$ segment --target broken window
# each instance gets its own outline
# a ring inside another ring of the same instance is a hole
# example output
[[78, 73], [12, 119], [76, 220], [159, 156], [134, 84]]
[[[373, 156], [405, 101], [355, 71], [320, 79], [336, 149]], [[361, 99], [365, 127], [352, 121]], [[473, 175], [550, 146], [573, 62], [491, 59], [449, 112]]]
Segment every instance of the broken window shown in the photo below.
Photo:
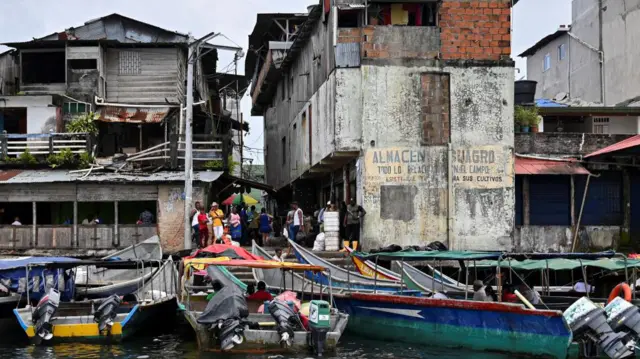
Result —
[[352, 10], [338, 10], [338, 19], [337, 28], [355, 28], [360, 26], [359, 21], [361, 12]]
[[437, 18], [438, 4], [434, 2], [424, 4], [408, 3], [390, 3], [386, 4], [382, 3], [378, 3], [370, 5], [368, 10], [369, 24], [374, 25], [387, 25], [410, 26], [437, 26]]
[[65, 53], [62, 49], [61, 51], [43, 52], [21, 52], [22, 80], [22, 84], [43, 84], [66, 83], [65, 58]]
[[68, 60], [69, 68], [73, 70], [93, 70], [97, 69], [97, 60], [95, 59], [76, 59], [72, 60]]

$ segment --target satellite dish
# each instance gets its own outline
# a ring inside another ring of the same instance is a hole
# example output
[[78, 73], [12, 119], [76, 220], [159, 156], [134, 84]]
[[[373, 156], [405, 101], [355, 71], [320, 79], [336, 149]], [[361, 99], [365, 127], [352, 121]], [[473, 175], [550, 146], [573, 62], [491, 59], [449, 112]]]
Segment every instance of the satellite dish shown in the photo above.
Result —
[[555, 101], [563, 101], [568, 99], [568, 94], [564, 92], [560, 92], [552, 99]]

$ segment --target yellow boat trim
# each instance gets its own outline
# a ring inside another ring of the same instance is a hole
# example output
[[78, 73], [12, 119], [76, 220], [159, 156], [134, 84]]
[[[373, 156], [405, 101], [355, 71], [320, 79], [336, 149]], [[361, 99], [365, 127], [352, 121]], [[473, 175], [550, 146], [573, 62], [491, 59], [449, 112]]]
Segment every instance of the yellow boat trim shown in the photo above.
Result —
[[[98, 323], [89, 323], [85, 324], [69, 324], [53, 325], [53, 332], [54, 338], [72, 338], [95, 337], [101, 336], [98, 327]], [[110, 334], [113, 336], [118, 336], [122, 335], [122, 328], [121, 323], [117, 322], [112, 325]], [[26, 328], [26, 333], [29, 338], [35, 337], [35, 331], [34, 326], [31, 325]]]

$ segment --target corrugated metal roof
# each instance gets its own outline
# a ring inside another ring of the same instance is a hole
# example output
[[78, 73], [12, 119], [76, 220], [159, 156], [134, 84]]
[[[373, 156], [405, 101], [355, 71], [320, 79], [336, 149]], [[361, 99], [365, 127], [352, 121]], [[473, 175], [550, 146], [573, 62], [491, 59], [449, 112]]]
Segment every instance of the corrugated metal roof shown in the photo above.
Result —
[[109, 106], [105, 106], [99, 108], [99, 121], [108, 122], [139, 123], [159, 123], [165, 118], [171, 109], [170, 107], [137, 108], [133, 108]]
[[[91, 183], [119, 183], [124, 182], [147, 183], [180, 182], [184, 182], [184, 172], [171, 172], [167, 171], [148, 174], [133, 175], [131, 174], [109, 173], [99, 172], [93, 173], [86, 177], [83, 177], [84, 173], [76, 174], [71, 174], [65, 170], [10, 170], [8, 171], [0, 171], [0, 184], [23, 184], [46, 183], [84, 182]], [[210, 183], [215, 181], [224, 173], [217, 171], [196, 171], [193, 176], [193, 181]]]
[[569, 159], [544, 159], [516, 156], [515, 161], [515, 170], [517, 175], [588, 175], [589, 171], [576, 161]]
[[640, 145], [640, 135], [634, 136], [614, 144], [594, 152], [589, 154], [585, 156], [585, 158], [592, 157], [622, 150], [638, 146]]

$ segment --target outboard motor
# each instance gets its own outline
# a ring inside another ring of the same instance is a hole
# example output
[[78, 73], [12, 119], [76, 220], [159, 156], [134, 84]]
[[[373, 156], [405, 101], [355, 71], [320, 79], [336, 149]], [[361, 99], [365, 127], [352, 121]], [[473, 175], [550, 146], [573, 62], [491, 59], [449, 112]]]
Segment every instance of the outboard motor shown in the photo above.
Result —
[[222, 351], [227, 351], [232, 349], [237, 345], [242, 344], [244, 340], [244, 331], [247, 325], [246, 319], [249, 314], [246, 299], [241, 291], [234, 286], [220, 288], [209, 302], [206, 308], [197, 319], [197, 323], [207, 326], [209, 330], [218, 340]]
[[635, 355], [634, 350], [624, 344], [625, 333], [615, 333], [608, 324], [605, 312], [602, 308], [597, 307], [592, 301], [585, 297], [583, 297], [570, 306], [563, 315], [573, 333], [574, 339], [585, 338], [590, 340], [594, 343], [609, 357], [619, 359], [632, 357]]
[[43, 340], [50, 340], [53, 336], [53, 325], [51, 324], [52, 318], [58, 308], [60, 301], [60, 294], [58, 290], [51, 288], [48, 294], [42, 297], [38, 303], [32, 315], [32, 319], [35, 329], [36, 334]]
[[319, 300], [312, 300], [309, 307], [309, 327], [311, 331], [310, 345], [318, 356], [322, 356], [323, 355], [327, 334], [331, 330], [330, 318], [330, 306], [328, 302]]
[[286, 302], [276, 299], [269, 303], [268, 308], [269, 312], [276, 322], [278, 334], [281, 336], [280, 343], [282, 347], [286, 348], [291, 346], [294, 335], [294, 329], [299, 323], [299, 319], [294, 311]]
[[115, 319], [117, 315], [117, 311], [121, 303], [121, 299], [118, 295], [114, 294], [106, 299], [98, 308], [94, 314], [94, 321], [99, 324], [99, 330], [101, 334], [106, 331], [110, 331]]
[[617, 297], [604, 308], [608, 319], [608, 323], [615, 332], [625, 332], [631, 337], [628, 339], [633, 341], [633, 343], [640, 341], [640, 308], [619, 297]]

